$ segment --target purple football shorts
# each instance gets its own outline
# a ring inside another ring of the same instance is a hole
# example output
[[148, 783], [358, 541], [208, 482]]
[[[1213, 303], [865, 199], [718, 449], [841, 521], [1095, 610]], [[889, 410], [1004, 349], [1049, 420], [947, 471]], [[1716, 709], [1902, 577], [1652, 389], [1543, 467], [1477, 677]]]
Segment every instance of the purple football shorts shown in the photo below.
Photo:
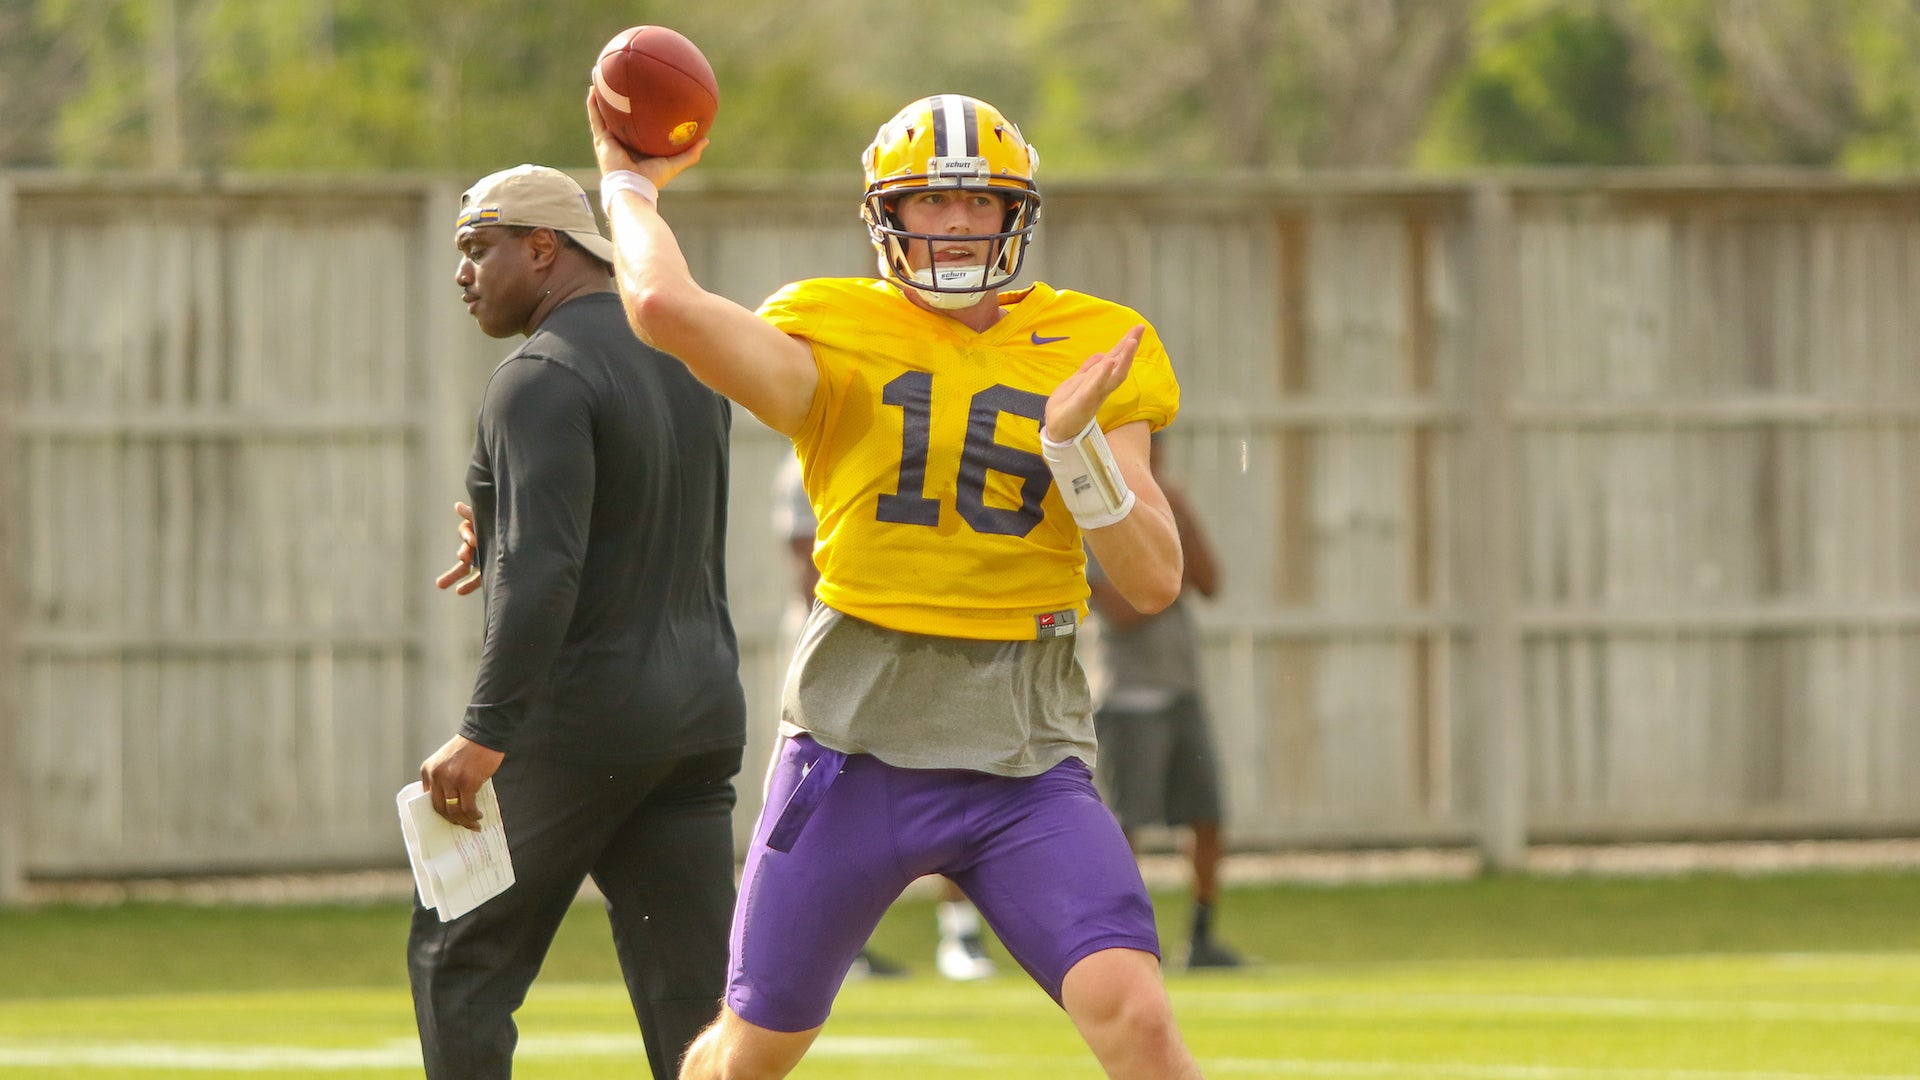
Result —
[[1094, 952], [1119, 946], [1160, 955], [1152, 905], [1125, 836], [1098, 796], [1086, 764], [1071, 758], [1036, 777], [1009, 778], [965, 770], [896, 769], [866, 754], [842, 755], [803, 735], [782, 741], [754, 839], [747, 856], [732, 928], [727, 1004], [740, 1018], [773, 1031], [802, 1031], [822, 1025], [849, 967], [890, 904], [918, 877], [941, 873], [957, 881], [1014, 958], [1057, 1003], [1064, 975], [1075, 963]]

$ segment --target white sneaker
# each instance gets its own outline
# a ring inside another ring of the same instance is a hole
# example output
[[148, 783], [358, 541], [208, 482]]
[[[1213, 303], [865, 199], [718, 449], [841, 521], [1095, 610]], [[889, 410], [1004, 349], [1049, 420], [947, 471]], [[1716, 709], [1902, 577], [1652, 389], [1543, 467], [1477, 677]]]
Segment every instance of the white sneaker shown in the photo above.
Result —
[[942, 976], [951, 981], [974, 981], [995, 975], [996, 966], [986, 954], [984, 946], [978, 935], [959, 938], [943, 938], [936, 949], [936, 966]]
[[936, 909], [940, 940], [936, 952], [936, 967], [942, 976], [953, 981], [974, 981], [994, 975], [996, 966], [987, 956], [982, 935], [982, 921], [976, 908], [967, 900], [939, 902]]

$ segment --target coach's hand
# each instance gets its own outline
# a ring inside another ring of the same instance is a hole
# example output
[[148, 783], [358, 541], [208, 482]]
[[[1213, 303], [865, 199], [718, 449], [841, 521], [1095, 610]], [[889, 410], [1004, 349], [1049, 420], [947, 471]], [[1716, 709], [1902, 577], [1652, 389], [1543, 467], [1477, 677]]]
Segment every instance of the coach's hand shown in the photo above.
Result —
[[431, 796], [434, 809], [450, 823], [478, 831], [480, 819], [475, 792], [500, 768], [505, 754], [456, 735], [423, 762], [420, 771], [421, 781]]
[[1110, 394], [1124, 382], [1145, 330], [1144, 326], [1135, 326], [1126, 333], [1115, 346], [1105, 352], [1091, 356], [1053, 391], [1045, 405], [1045, 432], [1055, 442], [1068, 442], [1086, 428]]
[[435, 580], [436, 587], [443, 590], [453, 586], [457, 595], [467, 595], [479, 587], [482, 582], [482, 572], [474, 565], [477, 554], [477, 544], [472, 507], [464, 502], [455, 502], [455, 512], [462, 518], [458, 526], [461, 544], [458, 550], [455, 564]]

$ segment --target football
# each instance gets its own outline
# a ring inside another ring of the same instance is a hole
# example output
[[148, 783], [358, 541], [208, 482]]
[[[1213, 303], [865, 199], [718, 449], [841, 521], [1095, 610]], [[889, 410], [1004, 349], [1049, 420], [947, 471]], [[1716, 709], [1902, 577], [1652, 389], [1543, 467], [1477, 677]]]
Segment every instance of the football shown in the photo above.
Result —
[[682, 152], [708, 134], [718, 111], [718, 87], [712, 68], [702, 52], [685, 36], [664, 26], [642, 25], [628, 28], [613, 37], [602, 50], [593, 68], [593, 96], [609, 134], [631, 151], [640, 156], [670, 156]]

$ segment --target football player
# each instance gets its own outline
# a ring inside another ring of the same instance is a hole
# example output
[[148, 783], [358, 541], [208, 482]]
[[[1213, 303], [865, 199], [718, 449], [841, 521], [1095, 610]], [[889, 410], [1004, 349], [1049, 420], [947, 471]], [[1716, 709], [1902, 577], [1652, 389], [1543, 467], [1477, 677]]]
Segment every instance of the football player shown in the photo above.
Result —
[[1182, 558], [1172, 513], [1149, 468], [1149, 435], [1176, 416], [1178, 388], [1160, 341], [1138, 313], [1109, 301], [1037, 283], [1011, 290], [1042, 210], [1032, 147], [995, 107], [947, 93], [912, 102], [881, 127], [866, 153], [863, 217], [879, 256], [877, 279], [810, 279], [781, 288], [753, 313], [698, 285], [656, 204], [660, 188], [699, 159], [704, 142], [672, 158], [635, 158], [607, 135], [590, 97], [587, 106], [616, 248], [617, 281], [634, 331], [793, 441], [819, 530], [814, 556], [821, 578], [783, 690], [780, 748], [734, 912], [728, 989], [720, 1017], [689, 1050], [683, 1077], [785, 1076], [817, 1037], [848, 967], [890, 903], [917, 877], [943, 873], [966, 890], [1014, 959], [1063, 1007], [1110, 1077], [1197, 1078], [1163, 986], [1152, 906], [1124, 836], [1094, 790], [1092, 708], [1072, 636], [1088, 610], [1083, 537], [1122, 596], [1144, 612], [1165, 608], [1181, 590]]

